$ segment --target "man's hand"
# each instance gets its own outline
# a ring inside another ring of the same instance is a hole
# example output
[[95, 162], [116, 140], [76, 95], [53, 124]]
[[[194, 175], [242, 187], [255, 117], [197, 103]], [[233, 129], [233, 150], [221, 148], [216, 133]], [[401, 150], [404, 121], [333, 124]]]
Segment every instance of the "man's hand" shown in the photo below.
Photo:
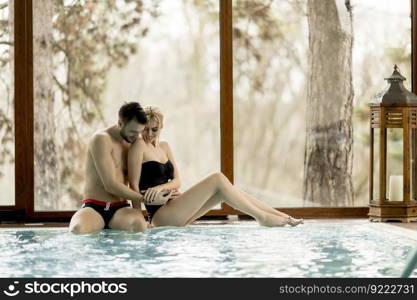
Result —
[[133, 208], [141, 210], [141, 202], [139, 201], [130, 201], [132, 202], [132, 206]]

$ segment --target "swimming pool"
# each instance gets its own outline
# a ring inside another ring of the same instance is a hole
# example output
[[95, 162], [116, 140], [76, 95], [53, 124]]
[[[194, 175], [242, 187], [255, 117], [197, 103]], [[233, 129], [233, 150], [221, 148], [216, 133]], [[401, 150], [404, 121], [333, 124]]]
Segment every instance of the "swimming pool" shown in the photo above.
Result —
[[[233, 224], [217, 225], [198, 224], [185, 227], [167, 227], [155, 228], [143, 233], [131, 233], [109, 230], [87, 235], [78, 235], [69, 233], [63, 228], [27, 229], [0, 229], [0, 277], [144, 277], [148, 278], [163, 277], [358, 277], [398, 277], [404, 268], [407, 256], [413, 248], [417, 246], [417, 238], [408, 236], [411, 231], [380, 223], [356, 222], [349, 223], [309, 222], [298, 227], [268, 228], [259, 226], [254, 222], [237, 222]], [[417, 271], [413, 270], [412, 277], [417, 277]]]

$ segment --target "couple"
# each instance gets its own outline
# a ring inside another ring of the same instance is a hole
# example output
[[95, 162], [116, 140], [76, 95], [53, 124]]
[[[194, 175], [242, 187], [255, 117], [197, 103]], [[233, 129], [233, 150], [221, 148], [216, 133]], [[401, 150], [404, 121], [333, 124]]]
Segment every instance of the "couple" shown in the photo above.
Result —
[[[150, 227], [165, 226], [185, 226], [202, 216], [219, 203], [223, 202], [255, 218], [261, 226], [283, 226], [287, 224], [295, 226], [303, 222], [302, 219], [296, 219], [278, 211], [237, 188], [221, 173], [214, 173], [203, 179], [183, 193], [178, 192], [181, 184], [179, 172], [174, 156], [167, 142], [159, 141], [159, 136], [163, 126], [163, 116], [157, 108], [153, 107], [142, 108], [138, 102], [125, 103], [120, 109], [118, 124], [96, 132], [89, 143], [87, 158], [85, 168], [85, 184], [83, 205], [72, 217], [69, 228], [70, 232], [83, 233], [90, 233], [106, 228], [141, 232]], [[145, 219], [140, 208], [141, 201], [145, 204], [149, 217], [149, 225]], [[126, 199], [132, 200], [132, 208]]]

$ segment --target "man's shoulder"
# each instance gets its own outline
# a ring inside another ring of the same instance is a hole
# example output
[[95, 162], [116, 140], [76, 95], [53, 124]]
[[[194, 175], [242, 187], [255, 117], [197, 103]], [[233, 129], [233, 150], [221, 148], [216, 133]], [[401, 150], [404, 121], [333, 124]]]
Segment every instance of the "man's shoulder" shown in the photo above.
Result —
[[91, 146], [99, 145], [102, 146], [110, 146], [111, 141], [111, 137], [109, 133], [105, 130], [98, 130], [92, 135], [89, 142]]

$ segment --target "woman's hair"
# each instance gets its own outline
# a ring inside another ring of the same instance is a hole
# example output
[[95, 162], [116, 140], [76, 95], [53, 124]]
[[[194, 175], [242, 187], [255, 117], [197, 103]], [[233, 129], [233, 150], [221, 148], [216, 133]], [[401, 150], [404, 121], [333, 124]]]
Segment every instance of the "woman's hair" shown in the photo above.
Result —
[[147, 118], [148, 122], [149, 121], [153, 120], [157, 122], [159, 127], [162, 128], [163, 128], [163, 115], [159, 108], [154, 106], [148, 106], [144, 108], [145, 114]]

